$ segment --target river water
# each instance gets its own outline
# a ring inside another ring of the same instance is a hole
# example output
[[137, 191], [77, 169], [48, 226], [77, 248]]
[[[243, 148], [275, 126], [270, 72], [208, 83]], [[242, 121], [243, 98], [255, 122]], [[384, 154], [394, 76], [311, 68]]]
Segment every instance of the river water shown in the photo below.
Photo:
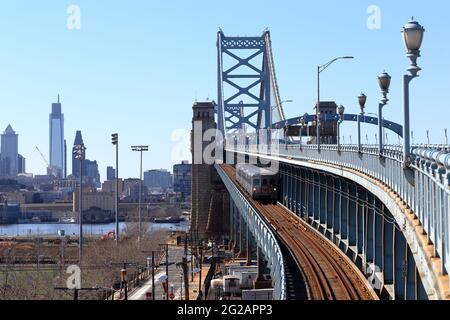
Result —
[[[0, 225], [0, 236], [38, 236], [58, 235], [58, 230], [64, 230], [65, 235], [78, 235], [79, 231], [79, 224], [56, 224], [24, 224], [4, 225]], [[115, 230], [115, 223], [109, 224], [93, 224], [95, 225], [87, 224], [83, 225], [83, 233], [86, 235], [103, 235]], [[149, 232], [160, 231], [183, 231], [187, 232], [189, 227], [187, 220], [178, 224], [156, 224], [150, 223], [148, 224]], [[122, 232], [126, 227], [126, 223], [122, 222], [119, 224], [119, 228]]]

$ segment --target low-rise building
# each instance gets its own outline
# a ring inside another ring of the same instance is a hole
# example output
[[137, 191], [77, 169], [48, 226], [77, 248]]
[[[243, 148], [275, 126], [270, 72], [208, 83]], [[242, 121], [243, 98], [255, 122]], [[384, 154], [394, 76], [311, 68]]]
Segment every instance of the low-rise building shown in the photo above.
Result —
[[14, 224], [18, 222], [20, 213], [20, 205], [16, 203], [2, 202], [4, 203], [0, 203], [0, 224]]
[[[89, 210], [95, 208], [99, 209], [106, 212], [113, 212], [115, 203], [114, 194], [112, 193], [100, 192], [95, 191], [83, 193], [83, 200], [82, 205], [83, 211]], [[79, 212], [79, 192], [74, 192], [73, 195], [73, 212]]]

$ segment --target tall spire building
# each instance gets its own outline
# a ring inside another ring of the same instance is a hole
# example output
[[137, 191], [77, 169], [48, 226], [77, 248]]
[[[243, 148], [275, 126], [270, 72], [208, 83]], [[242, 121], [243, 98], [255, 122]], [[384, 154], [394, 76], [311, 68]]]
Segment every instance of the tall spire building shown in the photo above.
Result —
[[[78, 178], [80, 177], [80, 160], [78, 160], [75, 156], [76, 146], [79, 145], [84, 145], [84, 144], [81, 131], [77, 131], [76, 134], [73, 146], [72, 153], [72, 175]], [[85, 160], [85, 154], [83, 154], [83, 160]]]
[[59, 178], [63, 178], [64, 168], [64, 115], [62, 112], [62, 104], [61, 106], [59, 95], [57, 103], [52, 103], [52, 111], [49, 117], [49, 125], [50, 129], [49, 134], [50, 166], [52, 170], [52, 174]]
[[1, 144], [0, 167], [0, 175], [8, 177], [16, 177], [18, 173], [18, 136], [11, 126], [12, 125], [8, 125], [5, 131], [1, 136]]

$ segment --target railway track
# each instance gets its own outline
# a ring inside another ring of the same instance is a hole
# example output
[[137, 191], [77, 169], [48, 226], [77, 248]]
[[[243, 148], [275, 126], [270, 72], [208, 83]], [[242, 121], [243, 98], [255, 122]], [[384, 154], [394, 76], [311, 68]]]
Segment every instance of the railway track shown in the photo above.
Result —
[[[280, 204], [266, 204], [253, 200], [249, 196], [248, 200], [274, 230], [289, 251], [299, 268], [306, 291], [306, 298], [310, 300], [377, 300], [378, 297], [362, 274], [336, 246], [309, 225]], [[222, 165], [222, 168], [243, 193], [246, 193], [235, 181], [235, 169], [229, 165]]]

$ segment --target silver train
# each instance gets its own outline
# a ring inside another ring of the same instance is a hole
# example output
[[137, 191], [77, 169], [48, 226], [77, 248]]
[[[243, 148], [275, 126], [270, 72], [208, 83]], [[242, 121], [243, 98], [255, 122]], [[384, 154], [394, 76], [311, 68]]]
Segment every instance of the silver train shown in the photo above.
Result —
[[278, 175], [272, 171], [265, 168], [261, 168], [254, 165], [246, 164], [236, 164], [236, 180], [246, 191], [253, 199], [262, 200], [267, 200], [276, 201], [278, 198]]

